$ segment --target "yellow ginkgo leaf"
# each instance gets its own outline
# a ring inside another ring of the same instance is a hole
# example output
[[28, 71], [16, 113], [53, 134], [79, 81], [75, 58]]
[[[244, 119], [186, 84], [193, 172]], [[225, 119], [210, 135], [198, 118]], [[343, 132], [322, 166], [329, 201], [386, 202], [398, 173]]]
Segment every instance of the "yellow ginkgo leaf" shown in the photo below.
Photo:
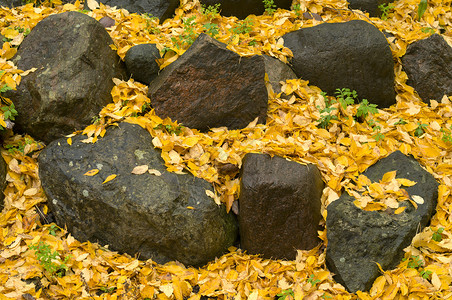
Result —
[[113, 175], [110, 175], [104, 180], [102, 184], [106, 183], [116, 178], [118, 176], [115, 174], [111, 174]]
[[96, 175], [99, 171], [98, 169], [93, 169], [89, 171], [84, 174], [86, 176], [92, 176]]
[[394, 212], [394, 214], [399, 214], [403, 212], [406, 208], [406, 206], [401, 207], [397, 208]]
[[72, 139], [70, 138], [68, 138], [67, 141], [68, 144], [71, 145], [72, 145]]
[[136, 166], [132, 171], [132, 172], [130, 173], [139, 175], [143, 174], [148, 171], [148, 165], [139, 165], [141, 166]]
[[397, 171], [392, 171], [385, 173], [382, 178], [380, 183], [388, 183], [390, 182], [395, 178], [396, 174]]
[[410, 179], [400, 178], [396, 178], [397, 182], [402, 185], [405, 186], [409, 187], [412, 186], [416, 185], [417, 182], [409, 180]]

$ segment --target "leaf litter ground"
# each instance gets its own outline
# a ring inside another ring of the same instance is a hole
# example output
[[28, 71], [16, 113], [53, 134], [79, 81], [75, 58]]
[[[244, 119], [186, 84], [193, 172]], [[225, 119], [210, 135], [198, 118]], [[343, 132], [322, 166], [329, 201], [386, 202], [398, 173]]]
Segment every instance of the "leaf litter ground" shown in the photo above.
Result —
[[[423, 39], [443, 28], [446, 41], [452, 46], [452, 18], [451, 1], [430, 0], [421, 20], [417, 20], [418, 0], [396, 1], [386, 20], [370, 18], [361, 12], [348, 10], [346, 1], [296, 0], [298, 11], [277, 10], [273, 15], [251, 16], [244, 21], [203, 12], [198, 1], [182, 0], [174, 18], [167, 20], [161, 25], [152, 17], [133, 14], [90, 1], [91, 12], [84, 12], [98, 20], [107, 15], [117, 23], [108, 30], [114, 42], [111, 46], [122, 58], [131, 46], [143, 43], [156, 43], [163, 57], [159, 62], [161, 69], [176, 60], [188, 47], [193, 37], [209, 28], [217, 28], [211, 34], [242, 56], [266, 54], [287, 62], [291, 54], [280, 37], [287, 32], [328, 22], [341, 22], [358, 19], [369, 22], [395, 36], [388, 39], [395, 63], [397, 104], [387, 109], [380, 110], [361, 123], [354, 120], [358, 108], [357, 104], [341, 108], [337, 102], [329, 126], [325, 129], [317, 127], [325, 102], [320, 89], [303, 80], [289, 80], [283, 83], [282, 93], [292, 96], [287, 100], [272, 91], [269, 85], [269, 107], [266, 125], [251, 123], [242, 130], [213, 129], [205, 134], [167, 119], [160, 119], [150, 108], [151, 100], [146, 96], [147, 86], [133, 81], [114, 80], [116, 85], [112, 90], [113, 103], [104, 107], [92, 124], [76, 134], [86, 134], [85, 142], [92, 143], [104, 136], [106, 128], [122, 121], [139, 124], [151, 133], [154, 147], [160, 148], [168, 170], [178, 173], [190, 172], [215, 184], [215, 194], [209, 195], [218, 203], [224, 203], [228, 210], [233, 209], [239, 190], [236, 167], [232, 172], [221, 172], [222, 165], [231, 164], [240, 167], [244, 155], [249, 152], [260, 152], [283, 156], [302, 163], [316, 163], [327, 185], [322, 196], [322, 214], [325, 220], [327, 205], [337, 199], [343, 189], [357, 198], [355, 205], [367, 210], [395, 209], [395, 213], [402, 213], [397, 201], [408, 199], [402, 187], [414, 184], [389, 172], [379, 183], [373, 183], [360, 174], [369, 166], [395, 150], [414, 156], [440, 183], [437, 209], [430, 226], [417, 234], [405, 252], [405, 258], [395, 270], [382, 270], [369, 292], [348, 293], [340, 284], [335, 283], [325, 264], [326, 229], [318, 233], [324, 243], [309, 251], [299, 251], [295, 261], [267, 260], [231, 247], [230, 252], [201, 268], [187, 267], [175, 261], [162, 265], [110, 251], [106, 246], [75, 240], [69, 233], [53, 224], [42, 225], [38, 216], [47, 213], [46, 199], [38, 176], [37, 155], [44, 145], [28, 136], [15, 135], [7, 139], [2, 154], [8, 166], [5, 207], [0, 216], [0, 299], [200, 299], [201, 295], [221, 299], [273, 299], [283, 292], [296, 299], [446, 299], [452, 297], [450, 285], [452, 281], [452, 180], [451, 96], [424, 104], [411, 86], [406, 85], [407, 75], [402, 71], [400, 58], [410, 43]], [[7, 40], [0, 51], [0, 86], [17, 87], [21, 78], [34, 70], [18, 70], [10, 60], [26, 34], [41, 20], [51, 14], [84, 9], [79, 3], [60, 5], [55, 1], [39, 7], [30, 4], [14, 9], [0, 8], [0, 32]], [[34, 250], [28, 247], [43, 242], [56, 255], [51, 263], [62, 269], [59, 275], [50, 273], [40, 263]], [[323, 21], [302, 18], [304, 11], [322, 16]], [[6, 127], [3, 110], [0, 114], [0, 125]], [[96, 176], [96, 170], [87, 170], [86, 176]], [[134, 174], [153, 171], [139, 168]], [[423, 199], [409, 199], [415, 206]], [[71, 146], [72, 140], [69, 135], [66, 142]]]

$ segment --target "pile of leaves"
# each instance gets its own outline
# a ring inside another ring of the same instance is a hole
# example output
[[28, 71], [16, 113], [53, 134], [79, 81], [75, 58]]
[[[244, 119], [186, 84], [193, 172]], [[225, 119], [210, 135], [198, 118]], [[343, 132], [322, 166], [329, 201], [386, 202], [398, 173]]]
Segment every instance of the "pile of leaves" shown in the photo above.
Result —
[[[446, 97], [424, 104], [412, 87], [406, 85], [407, 75], [402, 71], [400, 59], [409, 44], [439, 32], [452, 46], [452, 10], [450, 0], [421, 0], [397, 1], [382, 10], [383, 18], [370, 18], [362, 12], [348, 10], [346, 1], [320, 0], [296, 0], [291, 11], [273, 8], [272, 1], [265, 1], [267, 9], [263, 16], [251, 16], [239, 22], [235, 17], [224, 17], [219, 14], [221, 7], [202, 7], [197, 0], [182, 0], [175, 17], [160, 24], [153, 16], [132, 14], [124, 10], [107, 7], [89, 0], [90, 11], [85, 11], [80, 3], [60, 5], [57, 1], [47, 1], [38, 6], [34, 3], [13, 9], [0, 8], [0, 32], [5, 39], [0, 53], [0, 89], [15, 89], [22, 76], [33, 70], [18, 70], [10, 60], [23, 39], [38, 22], [49, 15], [66, 11], [80, 11], [98, 20], [107, 15], [117, 23], [107, 30], [115, 43], [111, 46], [122, 58], [133, 44], [156, 43], [163, 57], [159, 62], [161, 69], [170, 64], [186, 51], [201, 32], [211, 35], [242, 56], [267, 54], [287, 63], [292, 54], [280, 37], [287, 32], [328, 22], [342, 22], [357, 19], [369, 22], [393, 35], [389, 40], [395, 64], [397, 104], [387, 109], [379, 109], [344, 87], [339, 87], [336, 95], [327, 95], [304, 80], [287, 80], [282, 87], [282, 93], [292, 96], [287, 100], [274, 93], [269, 85], [269, 107], [266, 125], [251, 123], [241, 131], [218, 127], [204, 134], [171, 120], [158, 117], [151, 108], [152, 99], [146, 97], [148, 87], [132, 80], [124, 81], [116, 79], [112, 93], [113, 103], [105, 106], [90, 126], [75, 134], [84, 134], [86, 143], [94, 143], [104, 135], [108, 127], [122, 121], [139, 124], [151, 133], [154, 147], [160, 148], [168, 170], [175, 172], [190, 172], [213, 183], [216, 191], [215, 201], [226, 205], [229, 212], [238, 197], [239, 183], [236, 174], [222, 174], [218, 169], [227, 162], [240, 167], [245, 153], [260, 152], [283, 156], [302, 163], [313, 163], [318, 166], [327, 185], [322, 196], [322, 216], [326, 218], [328, 204], [337, 199], [343, 190], [357, 197], [356, 205], [367, 210], [398, 209], [398, 201], [408, 199], [402, 188], [414, 183], [389, 172], [380, 182], [371, 182], [361, 174], [367, 167], [396, 150], [413, 155], [439, 182], [438, 206], [430, 226], [419, 233], [405, 250], [405, 258], [395, 270], [382, 270], [369, 292], [348, 293], [342, 285], [335, 283], [325, 264], [326, 228], [318, 233], [324, 243], [309, 251], [299, 251], [295, 261], [267, 260], [232, 247], [229, 253], [198, 269], [172, 262], [162, 265], [110, 251], [107, 246], [77, 241], [65, 230], [53, 224], [43, 225], [39, 218], [49, 213], [38, 175], [37, 156], [44, 145], [28, 136], [15, 135], [5, 140], [2, 155], [8, 165], [5, 205], [0, 217], [0, 299], [199, 299], [203, 296], [225, 299], [369, 299], [433, 299], [446, 299], [452, 297], [450, 286], [452, 282], [452, 180], [452, 97]], [[11, 101], [2, 97], [0, 125], [4, 127], [14, 114]], [[320, 16], [322, 20], [303, 17], [306, 12]], [[421, 199], [410, 199], [414, 206]]]

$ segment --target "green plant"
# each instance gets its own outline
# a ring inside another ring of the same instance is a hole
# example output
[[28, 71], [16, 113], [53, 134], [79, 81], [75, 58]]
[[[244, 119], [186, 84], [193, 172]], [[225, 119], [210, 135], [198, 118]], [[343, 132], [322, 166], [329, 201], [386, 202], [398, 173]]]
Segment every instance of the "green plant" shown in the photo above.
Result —
[[217, 24], [213, 23], [207, 23], [203, 25], [203, 28], [207, 31], [205, 32], [213, 38], [215, 38], [215, 36], [219, 34], [219, 26]]
[[[421, 260], [419, 256], [417, 256], [411, 255], [408, 259], [408, 262], [407, 266], [408, 268], [412, 268], [416, 269], [424, 266], [424, 264], [422, 260]], [[405, 258], [404, 257], [403, 261], [406, 261], [407, 259]]]
[[397, 120], [396, 124], [395, 122], [394, 125], [404, 125], [408, 123], [402, 118], [400, 118], [398, 122]]
[[363, 120], [365, 120], [369, 114], [374, 114], [378, 113], [377, 105], [375, 104], [369, 104], [368, 100], [367, 99], [363, 99], [358, 108], [356, 114], [357, 117]]
[[146, 29], [149, 33], [154, 34], [158, 34], [161, 32], [159, 28], [152, 24], [152, 22], [154, 22], [158, 20], [158, 18], [153, 16], [153, 15], [148, 13], [144, 13], [142, 16], [145, 18], [146, 22]]
[[278, 300], [284, 300], [289, 296], [292, 300], [294, 297], [294, 293], [292, 289], [288, 289], [284, 290], [280, 293], [276, 295], [278, 298]]
[[380, 18], [383, 20], [387, 20], [388, 18], [389, 11], [396, 7], [395, 6], [393, 3], [388, 3], [390, 4], [382, 3], [384, 4], [380, 4], [378, 7], [382, 13]]
[[216, 3], [218, 4], [208, 6], [202, 5], [201, 10], [202, 15], [207, 19], [210, 21], [216, 18], [218, 15], [220, 11], [220, 3]]
[[[15, 118], [18, 114], [13, 103], [12, 102], [9, 106], [7, 105], [3, 106], [0, 108], [3, 112], [3, 118], [5, 121], [8, 120], [15, 120]], [[3, 126], [0, 125], [0, 130], [4, 130]]]
[[370, 119], [368, 122], [368, 123], [372, 128], [373, 131], [376, 132], [372, 137], [378, 142], [383, 140], [385, 137], [385, 135], [380, 132], [381, 128], [373, 119]]
[[171, 39], [176, 48], [180, 49], [182, 47], [187, 46], [191, 46], [196, 39], [197, 37], [197, 33], [195, 33], [194, 29], [196, 25], [195, 18], [196, 20], [196, 16], [192, 16], [188, 18], [187, 18], [182, 21], [183, 23], [184, 31], [180, 36], [179, 34], [178, 38], [172, 37]]
[[237, 25], [232, 28], [231, 31], [232, 33], [236, 35], [241, 34], [246, 34], [252, 31], [253, 22], [250, 20], [248, 18], [237, 23]]
[[[331, 121], [332, 120], [336, 120], [338, 119], [336, 115], [331, 115], [331, 112], [337, 109], [334, 107], [325, 107], [324, 109], [320, 110], [321, 117], [317, 120], [319, 123], [317, 126], [317, 127], [325, 129], [330, 125]], [[317, 108], [320, 109], [319, 105]]]
[[4, 146], [8, 151], [9, 153], [13, 155], [17, 152], [24, 154], [25, 146], [33, 143], [33, 140], [29, 138], [25, 137], [25, 143], [20, 142], [19, 141], [17, 145], [12, 144], [8, 144]]
[[421, 29], [422, 32], [428, 34], [434, 34], [435, 32], [436, 31], [432, 28], [429, 27], [425, 27]]
[[68, 256], [62, 259], [60, 254], [56, 251], [52, 251], [51, 246], [41, 241], [37, 244], [33, 244], [29, 246], [29, 249], [34, 250], [37, 258], [42, 266], [43, 266], [44, 270], [53, 275], [60, 277], [64, 276], [66, 270], [68, 270], [66, 263], [69, 260], [70, 256]]
[[184, 126], [180, 125], [176, 126], [170, 125], [166, 125], [160, 124], [157, 126], [153, 128], [156, 130], [166, 130], [169, 134], [173, 134], [173, 133], [177, 135], [181, 134], [183, 129], [184, 129]]
[[297, 17], [301, 17], [302, 15], [301, 9], [301, 5], [299, 4], [294, 4], [292, 7], [292, 8], [297, 16]]
[[320, 280], [315, 278], [314, 274], [311, 274], [307, 280], [308, 283], [311, 283], [312, 287], [313, 286], [320, 282]]
[[59, 231], [59, 229], [55, 224], [51, 224], [49, 227], [49, 234], [55, 236], [56, 236], [57, 231]]
[[417, 17], [419, 22], [426, 10], [428, 5], [428, 1], [426, 0], [420, 0], [420, 2], [418, 6]]
[[[442, 139], [444, 142], [452, 144], [452, 139], [451, 130], [441, 128], [443, 129], [439, 130], [443, 133]], [[451, 128], [452, 130], [452, 125]]]
[[7, 84], [4, 84], [0, 89], [0, 93], [1, 93], [8, 91], [13, 89]]
[[101, 287], [99, 288], [103, 293], [107, 293], [109, 294], [113, 293], [116, 289], [116, 287]]
[[263, 0], [264, 5], [265, 9], [265, 12], [270, 15], [274, 15], [273, 14], [276, 10], [276, 5], [275, 5], [273, 0]]
[[432, 236], [432, 240], [436, 241], [437, 242], [441, 242], [443, 237], [442, 238], [442, 233], [444, 230], [444, 228], [440, 227], [442, 228], [438, 228], [436, 232], [434, 232]]
[[343, 88], [341, 89], [337, 88], [335, 93], [338, 101], [341, 105], [343, 109], [347, 109], [345, 108], [349, 105], [355, 104], [354, 103], [355, 98], [357, 101], [357, 93], [355, 90], [351, 91], [347, 88]]
[[414, 134], [417, 138], [418, 137], [422, 136], [425, 132], [425, 130], [428, 126], [429, 125], [425, 124], [418, 123], [418, 127], [415, 129]]
[[23, 33], [25, 35], [23, 36], [27, 36], [30, 32], [30, 29], [19, 26], [15, 26], [14, 29], [18, 30], [19, 33]]
[[248, 43], [249, 46], [255, 46], [257, 43], [258, 42], [254, 39], [249, 42]]
[[420, 276], [423, 278], [428, 280], [429, 279], [430, 279], [432, 272], [433, 271], [427, 270], [423, 270], [420, 272]]

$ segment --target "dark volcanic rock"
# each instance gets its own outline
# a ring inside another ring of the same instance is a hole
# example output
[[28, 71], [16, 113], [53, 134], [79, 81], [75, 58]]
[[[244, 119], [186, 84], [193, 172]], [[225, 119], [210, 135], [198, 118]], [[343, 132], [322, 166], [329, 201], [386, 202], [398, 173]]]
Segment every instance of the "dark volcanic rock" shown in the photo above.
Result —
[[160, 23], [174, 15], [176, 8], [180, 5], [180, 0], [101, 0], [100, 2], [106, 5], [113, 7], [123, 8], [132, 13], [136, 13], [141, 14], [147, 13], [152, 16], [159, 18]]
[[[235, 16], [240, 19], [245, 19], [248, 15], [252, 14], [257, 15], [261, 15], [265, 12], [265, 8], [262, 0], [200, 0], [200, 3], [207, 6], [211, 5], [220, 4], [221, 15], [226, 16]], [[273, 0], [274, 4], [279, 8], [290, 10], [292, 0]]]
[[141, 44], [132, 47], [128, 50], [124, 58], [125, 63], [128, 70], [131, 75], [134, 79], [143, 83], [148, 84], [157, 76], [160, 69], [158, 64], [155, 60], [161, 58], [159, 51], [155, 44]]
[[[167, 172], [160, 152], [153, 148], [151, 135], [144, 129], [137, 125], [121, 123], [118, 128], [108, 128], [105, 137], [92, 144], [81, 143], [83, 136], [74, 136], [72, 146], [67, 144], [66, 139], [57, 140], [48, 145], [39, 155], [39, 173], [44, 190], [49, 200], [48, 205], [55, 215], [58, 225], [66, 227], [76, 238], [110, 245], [112, 249], [134, 255], [138, 253], [142, 259], [151, 258], [160, 263], [176, 260], [188, 265], [200, 266], [220, 255], [233, 244], [238, 232], [236, 219], [232, 214], [227, 214], [224, 207], [216, 205], [213, 200], [206, 195], [206, 190], [214, 191], [212, 185], [206, 181], [189, 174], [179, 175]], [[161, 176], [153, 175], [147, 172], [141, 175], [130, 174], [135, 166], [146, 165], [161, 172]], [[86, 172], [96, 168], [100, 172], [93, 176], [84, 176]], [[113, 173], [118, 176], [113, 180], [103, 184], [104, 180]]]
[[452, 47], [443, 39], [441, 35], [435, 34], [428, 38], [415, 42], [408, 46], [406, 53], [402, 58], [403, 69], [407, 73], [408, 77], [407, 83], [415, 88], [424, 103], [429, 103], [430, 98], [440, 101], [444, 94], [448, 95], [452, 95]]
[[371, 103], [377, 104], [379, 108], [385, 108], [395, 104], [394, 75], [394, 65], [390, 48], [384, 36], [376, 27], [362, 20], [354, 20], [343, 23], [324, 23], [313, 27], [301, 29], [284, 35], [285, 46], [292, 50], [294, 56], [292, 62], [294, 70], [297, 76], [319, 87], [330, 95], [334, 95], [336, 88], [348, 88], [352, 90], [356, 90], [360, 99], [366, 99]]
[[186, 126], [204, 131], [210, 128], [226, 126], [230, 129], [244, 128], [258, 116], [260, 123], [265, 123], [267, 111], [268, 96], [265, 84], [265, 66], [263, 56], [242, 57], [226, 48], [225, 44], [219, 42], [205, 34], [201, 34], [187, 51], [173, 63], [163, 69], [157, 78], [152, 81], [149, 87], [148, 95], [157, 114], [163, 118], [168, 117], [181, 123]]
[[99, 20], [99, 22], [100, 24], [106, 28], [109, 28], [115, 25], [115, 20], [107, 16], [103, 17]]
[[275, 58], [265, 55], [261, 55], [264, 59], [265, 67], [265, 71], [268, 75], [269, 81], [272, 87], [274, 92], [278, 94], [281, 92], [281, 86], [280, 82], [289, 79], [297, 79], [296, 75], [290, 67], [281, 61]]
[[378, 6], [382, 4], [387, 4], [395, 1], [391, 0], [348, 0], [350, 9], [356, 9], [361, 10], [365, 12], [368, 12], [370, 17], [377, 17], [381, 16], [382, 11], [380, 10]]
[[5, 197], [3, 192], [6, 187], [7, 183], [6, 179], [7, 169], [7, 165], [2, 156], [0, 154], [0, 214], [3, 209], [4, 205], [4, 197]]
[[411, 197], [416, 195], [424, 199], [424, 204], [419, 204], [417, 209], [406, 200], [401, 205], [408, 207], [401, 214], [395, 215], [391, 209], [384, 211], [364, 211], [353, 204], [354, 198], [345, 193], [337, 200], [331, 203], [327, 208], [328, 213], [326, 218], [328, 244], [326, 255], [327, 264], [331, 272], [335, 274], [335, 280], [344, 285], [350, 292], [365, 291], [369, 289], [376, 278], [381, 274], [376, 263], [380, 264], [383, 269], [391, 269], [397, 266], [404, 254], [403, 249], [409, 245], [417, 232], [427, 225], [435, 211], [438, 192], [438, 184], [431, 174], [424, 170], [414, 158], [405, 156], [398, 150], [370, 167], [363, 173], [373, 182], [378, 182], [386, 172], [397, 170], [396, 178], [405, 178], [418, 183], [411, 187], [404, 187]]
[[114, 85], [112, 78], [117, 77], [126, 79], [126, 71], [118, 55], [109, 46], [114, 43], [103, 26], [94, 19], [84, 14], [76, 12], [67, 12], [59, 14], [52, 15], [39, 22], [21, 44], [14, 61], [21, 70], [38, 69], [23, 78], [16, 91], [10, 91], [6, 94], [14, 103], [19, 114], [16, 118], [15, 129], [21, 132], [26, 132], [34, 137], [47, 143], [62, 136], [83, 128], [90, 123], [92, 118], [98, 114], [101, 108], [112, 101], [111, 90]]
[[318, 245], [320, 241], [318, 237], [319, 223], [321, 216], [321, 204], [320, 200], [324, 185], [319, 171], [315, 165], [304, 165], [276, 156], [272, 158], [268, 155], [251, 153], [245, 155], [241, 172], [241, 184], [239, 200], [240, 209], [239, 216], [241, 247], [249, 253], [254, 254], [263, 254], [264, 258], [295, 259], [297, 249], [311, 249]]

